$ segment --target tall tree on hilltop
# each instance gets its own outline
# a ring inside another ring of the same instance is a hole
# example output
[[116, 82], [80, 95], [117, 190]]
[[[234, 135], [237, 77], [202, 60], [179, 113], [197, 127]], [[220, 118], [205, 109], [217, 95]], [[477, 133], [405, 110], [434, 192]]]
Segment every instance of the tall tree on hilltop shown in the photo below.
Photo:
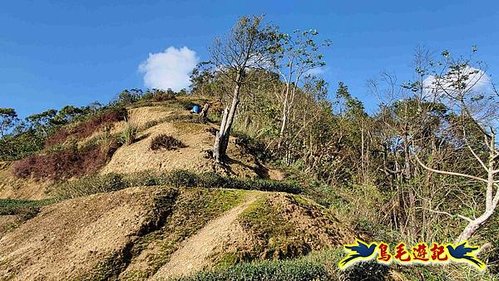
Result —
[[269, 62], [269, 52], [271, 43], [275, 37], [275, 29], [267, 25], [263, 25], [263, 17], [252, 16], [254, 17], [241, 17], [228, 35], [222, 38], [216, 38], [214, 45], [210, 50], [211, 54], [211, 61], [217, 71], [226, 76], [233, 86], [232, 94], [228, 94], [232, 99], [231, 105], [225, 107], [219, 131], [217, 132], [213, 149], [213, 157], [218, 162], [222, 162], [226, 154], [231, 129], [240, 99], [241, 89], [245, 83], [251, 80], [251, 69], [262, 69], [267, 67]]

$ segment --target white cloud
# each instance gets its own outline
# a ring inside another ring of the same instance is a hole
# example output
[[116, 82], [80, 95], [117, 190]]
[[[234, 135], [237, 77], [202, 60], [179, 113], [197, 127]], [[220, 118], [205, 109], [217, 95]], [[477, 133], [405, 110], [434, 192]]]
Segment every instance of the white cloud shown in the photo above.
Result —
[[[468, 74], [469, 78], [466, 82], [466, 90], [471, 92], [478, 93], [488, 92], [492, 90], [492, 83], [490, 77], [482, 70], [468, 66], [463, 70], [463, 74]], [[447, 79], [439, 81], [444, 85], [437, 85], [437, 81], [434, 75], [429, 75], [423, 82], [423, 87], [424, 85], [426, 95], [430, 96], [433, 94], [443, 94], [442, 88], [446, 89], [448, 92], [452, 92], [452, 85], [448, 82], [457, 79], [456, 75], [449, 75]]]
[[148, 59], [139, 65], [139, 71], [144, 74], [144, 85], [149, 88], [166, 89], [170, 88], [175, 91], [178, 91], [191, 85], [189, 75], [198, 62], [199, 61], [195, 51], [185, 47], [178, 49], [172, 46], [167, 48], [164, 52], [149, 54]]
[[313, 68], [307, 71], [306, 74], [309, 75], [315, 76], [319, 75], [319, 76], [324, 74], [326, 72], [326, 68], [324, 67], [317, 67]]
[[[499, 124], [497, 107], [499, 106], [499, 98], [494, 93], [492, 81], [489, 75], [482, 70], [468, 66], [463, 70], [462, 74], [469, 75], [464, 89], [461, 93], [465, 92], [464, 100], [466, 104], [467, 110], [479, 124], [486, 128], [491, 127], [498, 128]], [[423, 83], [425, 88], [425, 96], [428, 98], [437, 98], [444, 102], [448, 107], [462, 110], [461, 105], [455, 98], [460, 94], [458, 90], [455, 90], [455, 86], [451, 83], [456, 80], [457, 75], [448, 73], [446, 79], [438, 81], [435, 76], [430, 76], [425, 79]], [[450, 99], [448, 95], [455, 97]], [[443, 85], [436, 85], [440, 83]]]

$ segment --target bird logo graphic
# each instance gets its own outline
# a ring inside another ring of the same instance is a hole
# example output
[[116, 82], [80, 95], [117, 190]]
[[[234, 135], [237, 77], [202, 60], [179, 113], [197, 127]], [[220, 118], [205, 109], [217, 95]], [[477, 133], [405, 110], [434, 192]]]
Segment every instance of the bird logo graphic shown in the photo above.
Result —
[[373, 259], [377, 256], [376, 262], [387, 264], [395, 263], [403, 265], [420, 264], [434, 265], [435, 264], [445, 264], [451, 261], [459, 263], [465, 263], [479, 270], [486, 270], [486, 264], [477, 257], [479, 247], [469, 245], [467, 241], [461, 242], [458, 244], [442, 244], [434, 242], [429, 246], [425, 242], [420, 242], [413, 247], [409, 247], [401, 241], [391, 252], [389, 243], [383, 242], [375, 242], [369, 243], [365, 242], [357, 238], [353, 244], [345, 245], [344, 248], [347, 256], [338, 263], [339, 268], [343, 270], [353, 265], [358, 262], [368, 261]]
[[419, 264], [425, 264], [429, 265], [436, 264], [445, 264], [451, 261], [459, 263], [465, 263], [479, 270], [485, 270], [487, 265], [477, 257], [479, 247], [469, 245], [467, 241], [462, 242], [459, 244], [442, 244], [433, 242], [431, 247], [421, 241], [415, 247], [409, 247], [404, 243], [398, 243], [394, 250], [390, 252], [390, 244], [383, 242], [376, 242], [368, 243], [356, 238], [355, 243], [343, 246], [347, 256], [338, 263], [338, 267], [343, 270], [359, 262], [368, 261], [373, 259], [378, 256], [376, 261], [387, 265], [393, 263], [404, 265]]
[[372, 259], [376, 254], [375, 250], [378, 244], [374, 243], [369, 244], [359, 239], [356, 239], [355, 243], [350, 245], [344, 245], [345, 249], [347, 252], [348, 256], [339, 262], [339, 267], [342, 269], [347, 267], [352, 264], [356, 262], [362, 261], [366, 261]]
[[476, 257], [475, 251], [478, 251], [479, 247], [472, 247], [468, 245], [467, 240], [458, 245], [454, 247], [454, 246], [450, 244], [446, 246], [449, 254], [454, 261], [459, 262], [463, 262], [468, 263], [482, 270], [484, 270], [486, 266], [485, 263], [480, 260]]

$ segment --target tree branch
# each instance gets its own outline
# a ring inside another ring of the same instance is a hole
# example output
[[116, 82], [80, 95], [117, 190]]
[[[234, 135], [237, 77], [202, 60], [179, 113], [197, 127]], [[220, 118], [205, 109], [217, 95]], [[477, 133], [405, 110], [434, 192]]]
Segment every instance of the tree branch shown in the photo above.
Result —
[[488, 171], [489, 169], [481, 159], [475, 152], [473, 148], [470, 145], [467, 139], [466, 132], [466, 131], [463, 125], [463, 128], [464, 140], [468, 148], [471, 152], [472, 154], [478, 161], [485, 170]]
[[462, 215], [456, 214], [458, 215], [454, 215], [444, 211], [434, 210], [428, 208], [420, 207], [414, 207], [417, 209], [422, 209], [431, 212], [439, 214], [442, 214], [447, 215], [453, 217], [458, 217], [469, 222], [470, 222], [474, 221], [472, 219]]
[[432, 172], [441, 174], [457, 176], [468, 178], [487, 183], [488, 181], [485, 179], [478, 177], [466, 174], [459, 173], [446, 171], [438, 170], [431, 168], [422, 163], [416, 153], [414, 153], [414, 155], [418, 163], [424, 168]]

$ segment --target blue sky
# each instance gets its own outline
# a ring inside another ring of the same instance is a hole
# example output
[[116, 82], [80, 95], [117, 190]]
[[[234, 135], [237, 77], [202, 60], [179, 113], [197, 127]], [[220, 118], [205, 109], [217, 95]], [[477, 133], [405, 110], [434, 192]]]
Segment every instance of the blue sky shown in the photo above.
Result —
[[171, 46], [178, 48], [186, 47], [202, 60], [208, 59], [208, 49], [215, 36], [226, 33], [240, 15], [265, 14], [267, 20], [280, 26], [283, 31], [312, 28], [317, 29], [322, 37], [333, 40], [333, 47], [326, 52], [327, 66], [324, 76], [331, 86], [333, 93], [339, 80], [348, 85], [353, 95], [361, 99], [372, 112], [378, 101], [367, 92], [366, 80], [375, 77], [382, 71], [396, 73], [401, 82], [411, 78], [411, 63], [415, 48], [420, 44], [438, 52], [446, 48], [457, 54], [468, 54], [473, 44], [479, 47], [479, 58], [486, 62], [493, 81], [499, 73], [499, 3], [495, 1], [316, 1], [136, 1], [127, 0], [87, 1], [18, 0], [2, 3], [0, 9], [0, 107], [15, 107], [21, 116], [69, 104], [84, 105], [94, 101], [108, 102], [124, 88], [144, 88], [144, 72], [139, 71], [139, 65], [148, 59], [150, 53], [161, 53]]

